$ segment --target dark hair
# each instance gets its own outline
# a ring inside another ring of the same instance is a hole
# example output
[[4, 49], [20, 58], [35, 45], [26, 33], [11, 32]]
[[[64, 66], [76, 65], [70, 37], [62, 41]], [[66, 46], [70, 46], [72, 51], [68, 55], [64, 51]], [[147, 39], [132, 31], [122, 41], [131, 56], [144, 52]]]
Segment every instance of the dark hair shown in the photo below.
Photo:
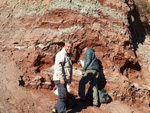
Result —
[[81, 52], [84, 51], [82, 50], [88, 46], [84, 45], [81, 47]]

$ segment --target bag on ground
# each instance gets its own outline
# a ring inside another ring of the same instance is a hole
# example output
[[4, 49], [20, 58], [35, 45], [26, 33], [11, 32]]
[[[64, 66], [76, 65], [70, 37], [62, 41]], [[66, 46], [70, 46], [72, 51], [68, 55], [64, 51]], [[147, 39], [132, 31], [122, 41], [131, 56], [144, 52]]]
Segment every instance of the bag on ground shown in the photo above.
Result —
[[[58, 87], [54, 92], [54, 93], [57, 97], [59, 95], [58, 92]], [[70, 86], [67, 84], [67, 91], [70, 92], [71, 90]]]
[[111, 97], [110, 97], [105, 89], [100, 89], [102, 90], [98, 90], [99, 100], [100, 103], [102, 104], [106, 104], [110, 102], [111, 102]]

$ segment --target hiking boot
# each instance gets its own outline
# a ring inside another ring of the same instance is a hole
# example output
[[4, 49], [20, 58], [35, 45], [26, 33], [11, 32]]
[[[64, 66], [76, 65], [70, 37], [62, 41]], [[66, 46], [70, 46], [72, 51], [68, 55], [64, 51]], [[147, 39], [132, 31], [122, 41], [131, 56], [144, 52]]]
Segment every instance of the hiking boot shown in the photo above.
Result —
[[57, 110], [53, 108], [52, 111], [52, 113], [57, 113]]

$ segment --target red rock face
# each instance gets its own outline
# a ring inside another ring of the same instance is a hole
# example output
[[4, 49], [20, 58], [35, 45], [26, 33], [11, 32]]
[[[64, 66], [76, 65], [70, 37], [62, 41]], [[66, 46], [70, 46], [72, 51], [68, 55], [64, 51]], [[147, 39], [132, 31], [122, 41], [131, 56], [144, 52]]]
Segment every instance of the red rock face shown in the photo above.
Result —
[[[82, 4], [78, 0], [76, 1], [49, 1], [43, 0], [45, 1], [35, 0], [37, 1], [18, 3], [18, 5], [14, 5], [15, 8], [11, 14], [8, 14], [10, 10], [7, 5], [8, 1], [4, 2], [5, 5], [0, 9], [2, 13], [0, 19], [1, 23], [0, 48], [1, 52], [5, 53], [9, 57], [11, 61], [15, 62], [23, 74], [21, 76], [20, 85], [32, 90], [37, 90], [41, 92], [47, 92], [49, 95], [49, 89], [54, 91], [55, 87], [52, 80], [53, 74], [53, 66], [55, 59], [55, 54], [62, 49], [64, 40], [72, 40], [74, 43], [72, 51], [74, 55], [73, 59], [74, 67], [78, 69], [81, 68], [79, 61], [83, 56], [80, 51], [81, 46], [85, 44], [90, 47], [94, 48], [97, 57], [99, 61], [100, 67], [99, 89], [103, 88], [107, 89], [113, 99], [119, 101], [123, 101], [128, 105], [132, 105], [132, 104], [136, 106], [142, 104], [147, 106], [150, 104], [148, 100], [150, 99], [149, 94], [149, 90], [150, 89], [146, 88], [150, 79], [147, 75], [143, 75], [144, 71], [147, 71], [143, 64], [143, 59], [135, 46], [136, 41], [140, 35], [140, 32], [136, 32], [138, 28], [134, 27], [137, 25], [142, 26], [134, 22], [140, 22], [140, 20], [136, 20], [136, 15], [131, 15], [135, 9], [132, 7], [134, 6], [133, 1], [126, 1], [126, 3], [116, 0], [112, 1], [106, 0], [91, 1], [83, 0]], [[74, 90], [73, 94], [77, 95], [79, 77], [73, 75], [73, 82], [71, 86]], [[133, 16], [134, 21], [128, 18]], [[79, 75], [79, 73], [74, 73], [74, 75]], [[93, 112], [92, 109], [88, 109], [89, 111]], [[59, 6], [60, 2], [63, 5]], [[104, 107], [104, 112], [107, 112]], [[14, 4], [18, 2], [15, 0]], [[55, 104], [54, 99], [52, 103]], [[38, 106], [37, 102], [34, 103]], [[92, 5], [87, 5], [90, 3]], [[38, 93], [33, 93], [36, 95]], [[43, 91], [43, 89], [47, 89]], [[6, 13], [5, 15], [4, 10]]]

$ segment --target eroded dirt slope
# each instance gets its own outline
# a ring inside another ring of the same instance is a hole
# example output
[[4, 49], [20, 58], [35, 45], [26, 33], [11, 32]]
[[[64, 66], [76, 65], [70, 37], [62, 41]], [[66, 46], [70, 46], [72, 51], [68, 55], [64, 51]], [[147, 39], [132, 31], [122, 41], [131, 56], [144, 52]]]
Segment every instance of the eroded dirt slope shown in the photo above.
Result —
[[74, 72], [73, 81], [71, 87], [73, 91], [72, 93], [77, 96], [78, 88], [78, 83], [81, 77], [80, 72], [81, 67], [79, 61], [83, 56], [80, 52], [80, 47], [84, 44], [94, 48], [100, 64], [101, 75], [99, 79], [99, 89], [103, 88], [107, 89], [114, 102], [107, 105], [101, 105], [99, 109], [95, 109], [88, 104], [87, 106], [81, 107], [80, 106], [67, 112], [86, 112], [95, 113], [93, 111], [111, 113], [128, 113], [133, 112], [140, 113], [144, 112], [147, 113], [150, 106], [150, 78], [149, 74], [150, 70], [149, 64], [150, 64], [149, 52], [150, 38], [146, 33], [135, 3], [134, 0], [41, 0], [31, 0], [27, 1], [9, 0], [4, 0], [0, 5], [0, 53], [1, 51], [0, 60], [1, 92], [0, 112], [28, 112], [49, 113], [56, 102], [57, 96], [55, 96], [53, 92], [56, 88], [52, 80], [53, 74], [53, 67], [55, 55], [63, 46], [63, 41], [69, 39], [74, 42], [73, 52]]

